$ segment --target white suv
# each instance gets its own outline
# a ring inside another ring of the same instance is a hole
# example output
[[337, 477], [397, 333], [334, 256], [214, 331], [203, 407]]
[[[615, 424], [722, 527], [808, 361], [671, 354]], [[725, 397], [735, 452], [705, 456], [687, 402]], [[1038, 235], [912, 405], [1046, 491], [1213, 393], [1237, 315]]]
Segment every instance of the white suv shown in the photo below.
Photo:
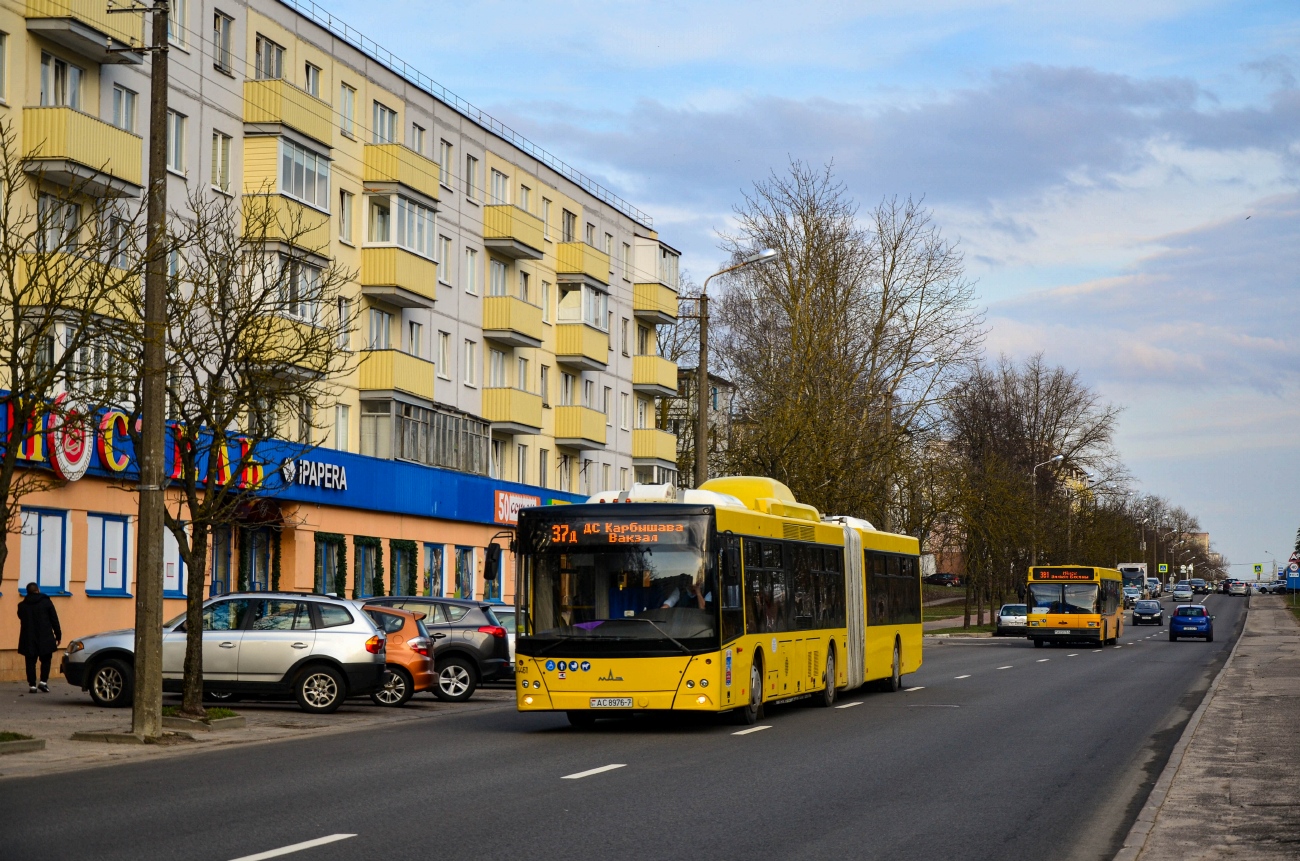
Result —
[[[295, 699], [304, 711], [327, 714], [338, 709], [346, 697], [367, 695], [381, 686], [385, 668], [386, 637], [366, 614], [342, 600], [314, 594], [257, 592], [228, 594], [206, 601], [203, 610], [203, 664], [205, 693], [220, 698], [239, 696]], [[129, 628], [71, 640], [60, 668], [70, 683], [86, 690], [97, 705], [114, 707], [130, 705], [132, 697], [134, 631]], [[181, 691], [186, 638], [184, 614], [163, 625], [163, 685], [165, 691]]]

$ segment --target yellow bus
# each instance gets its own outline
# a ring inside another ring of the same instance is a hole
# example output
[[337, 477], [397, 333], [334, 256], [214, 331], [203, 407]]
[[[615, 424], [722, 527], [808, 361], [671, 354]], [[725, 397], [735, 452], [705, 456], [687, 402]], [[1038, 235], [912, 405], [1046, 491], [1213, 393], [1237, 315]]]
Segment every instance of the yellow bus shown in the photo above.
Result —
[[1074, 566], [1036, 566], [1029, 569], [1026, 600], [1028, 607], [1028, 634], [1037, 648], [1049, 643], [1087, 643], [1101, 645], [1114, 644], [1123, 632], [1123, 582], [1121, 573], [1116, 569]]
[[638, 486], [631, 492], [603, 494], [584, 504], [521, 510], [514, 548], [517, 568], [516, 694], [520, 711], [565, 711], [574, 725], [590, 725], [599, 717], [650, 711], [731, 712], [743, 724], [758, 721], [766, 704], [808, 697], [830, 706], [838, 691], [874, 681], [893, 691], [921, 665], [921, 597], [917, 540], [878, 531], [853, 518], [822, 518], [815, 508], [798, 503], [785, 485], [768, 478], [718, 478], [680, 494], [672, 486]]

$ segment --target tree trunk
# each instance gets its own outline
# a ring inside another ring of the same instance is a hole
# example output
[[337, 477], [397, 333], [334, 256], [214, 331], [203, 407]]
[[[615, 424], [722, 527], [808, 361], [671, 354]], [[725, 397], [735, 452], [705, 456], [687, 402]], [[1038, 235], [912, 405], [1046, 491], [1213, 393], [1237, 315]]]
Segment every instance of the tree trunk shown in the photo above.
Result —
[[183, 674], [183, 697], [181, 713], [187, 716], [200, 717], [206, 714], [203, 702], [203, 674], [202, 657], [203, 635], [202, 624], [203, 596], [208, 574], [207, 534], [205, 529], [196, 527], [191, 538], [191, 552], [185, 559], [187, 571], [186, 645]]

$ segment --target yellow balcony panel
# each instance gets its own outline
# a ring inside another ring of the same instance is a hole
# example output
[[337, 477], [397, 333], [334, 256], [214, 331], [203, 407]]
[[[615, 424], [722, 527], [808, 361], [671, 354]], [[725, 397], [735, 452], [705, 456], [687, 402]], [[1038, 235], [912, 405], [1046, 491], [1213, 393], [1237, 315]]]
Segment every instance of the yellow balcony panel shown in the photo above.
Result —
[[484, 299], [483, 332], [485, 337], [516, 347], [539, 347], [542, 341], [543, 321], [541, 308], [512, 296], [489, 296]]
[[584, 406], [561, 406], [555, 408], [555, 437], [557, 445], [571, 448], [584, 449], [604, 448], [606, 440], [606, 416], [601, 412]]
[[543, 410], [541, 395], [512, 388], [494, 388], [485, 388], [483, 395], [483, 417], [493, 424], [493, 429], [518, 434], [537, 434], [541, 431]]
[[337, 374], [343, 370], [344, 359], [334, 347], [328, 333], [305, 320], [278, 314], [257, 316], [239, 332], [239, 337], [245, 340], [245, 351], [259, 364], [272, 369], [279, 375], [287, 377], [322, 376]]
[[371, 144], [364, 147], [364, 180], [369, 190], [375, 190], [373, 186], [390, 184], [404, 187], [434, 201], [438, 201], [440, 173], [439, 164], [400, 144]]
[[278, 134], [280, 126], [288, 127], [328, 147], [332, 147], [335, 125], [330, 105], [283, 79], [247, 80], [244, 84], [244, 122], [255, 127], [254, 131]]
[[565, 323], [557, 326], [556, 351], [557, 361], [586, 370], [604, 370], [608, 364], [609, 342], [609, 334], [584, 323]]
[[655, 281], [655, 283], [634, 283], [633, 310], [637, 318], [656, 324], [671, 324], [676, 322], [678, 313], [678, 293], [670, 287]]
[[120, 64], [139, 64], [143, 62], [143, 53], [138, 50], [130, 51], [121, 49], [143, 46], [144, 13], [107, 13], [110, 5], [106, 0], [26, 0], [25, 9], [28, 30], [93, 60], [97, 63]]
[[660, 356], [645, 355], [633, 357], [633, 387], [635, 391], [645, 394], [650, 394], [662, 397], [671, 397], [676, 395], [677, 387], [677, 367], [675, 363]]
[[30, 160], [25, 170], [92, 195], [135, 196], [143, 189], [143, 146], [141, 137], [117, 128], [94, 117], [66, 107], [28, 107], [23, 109], [23, 151]]
[[363, 391], [390, 392], [401, 392], [431, 401], [434, 395], [435, 364], [413, 356], [399, 350], [380, 350], [362, 351], [360, 355], [358, 388]]
[[677, 454], [677, 439], [672, 433], [657, 429], [644, 428], [633, 430], [633, 459], [640, 465], [648, 465], [641, 461], [654, 461], [658, 464], [676, 468]]
[[88, 307], [97, 315], [118, 320], [137, 320], [142, 296], [138, 274], [79, 254], [57, 252], [45, 254], [24, 253], [17, 256], [14, 277], [17, 286], [13, 295], [23, 306], [60, 306], [78, 312]]
[[400, 247], [369, 247], [362, 249], [360, 281], [364, 295], [397, 307], [416, 308], [433, 308], [435, 303], [437, 280], [437, 263]]
[[585, 284], [606, 288], [610, 280], [610, 261], [608, 255], [596, 248], [584, 242], [564, 242], [557, 245], [557, 260], [556, 271], [558, 280], [565, 283]]
[[543, 227], [541, 219], [516, 206], [499, 204], [484, 206], [484, 245], [490, 252], [515, 259], [541, 259], [543, 255]]
[[331, 237], [329, 215], [285, 196], [274, 194], [245, 194], [242, 199], [246, 236], [255, 242], [284, 243], [324, 258], [328, 257]]

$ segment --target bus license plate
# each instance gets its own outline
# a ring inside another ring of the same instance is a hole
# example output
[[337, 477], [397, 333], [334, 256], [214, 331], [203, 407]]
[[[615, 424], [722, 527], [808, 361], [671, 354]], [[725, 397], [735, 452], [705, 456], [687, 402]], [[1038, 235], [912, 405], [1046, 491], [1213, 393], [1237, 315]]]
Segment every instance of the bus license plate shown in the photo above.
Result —
[[630, 697], [593, 697], [590, 700], [590, 708], [632, 708], [634, 700]]
[[1068, 634], [1072, 632], [1066, 629], [1058, 629], [1053, 633], [1058, 634]]

